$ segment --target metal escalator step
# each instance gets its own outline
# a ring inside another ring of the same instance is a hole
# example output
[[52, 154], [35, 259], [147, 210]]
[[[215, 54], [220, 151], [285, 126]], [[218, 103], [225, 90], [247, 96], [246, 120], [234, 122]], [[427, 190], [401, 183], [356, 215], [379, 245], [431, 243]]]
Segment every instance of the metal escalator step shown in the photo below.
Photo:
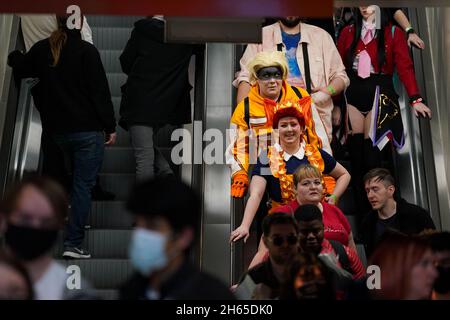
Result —
[[103, 162], [101, 170], [102, 173], [129, 173], [131, 174], [135, 173], [135, 161], [133, 149], [130, 147], [114, 147], [106, 148], [105, 150]]
[[130, 141], [130, 137], [128, 132], [118, 125], [117, 124], [116, 129], [117, 137], [116, 142], [114, 146], [117, 147], [129, 147], [131, 146]]
[[90, 27], [112, 27], [133, 28], [135, 22], [143, 18], [140, 16], [115, 16], [91, 15], [87, 15], [87, 20]]
[[119, 295], [119, 291], [114, 289], [97, 289], [92, 291], [95, 296], [102, 300], [118, 300]]
[[350, 224], [352, 232], [354, 237], [357, 235], [358, 235], [358, 224], [357, 219], [355, 215], [346, 215], [346, 217]]
[[119, 58], [122, 52], [122, 50], [99, 50], [101, 59], [106, 72], [109, 73], [122, 73], [120, 62]]
[[119, 289], [126, 281], [133, 271], [133, 269], [128, 259], [86, 259], [82, 260], [57, 260], [65, 266], [74, 265], [80, 266], [81, 276], [90, 282], [91, 285], [96, 289]]
[[348, 215], [352, 215], [359, 214], [356, 207], [354, 199], [352, 187], [350, 185], [341, 197], [339, 201], [338, 206], [344, 214]]
[[116, 200], [126, 200], [133, 187], [135, 183], [135, 174], [107, 174], [101, 173], [99, 175], [101, 184], [104, 189], [116, 194]]
[[[90, 252], [92, 257], [96, 259], [126, 259], [128, 256], [128, 248], [132, 230], [97, 229], [93, 229], [85, 231], [85, 238], [82, 245], [85, 248]], [[61, 232], [60, 238], [54, 251], [56, 257], [62, 257], [63, 249], [63, 236]]]
[[127, 42], [130, 37], [132, 29], [130, 28], [103, 27], [91, 27], [92, 32], [93, 36], [93, 40], [96, 47], [100, 50], [123, 50], [125, 47]]
[[91, 207], [91, 211], [89, 221], [91, 228], [106, 229], [124, 229], [131, 228], [133, 223], [133, 218], [131, 214], [126, 211], [125, 206], [125, 202], [121, 201], [94, 201]]
[[121, 87], [126, 81], [127, 80], [127, 76], [125, 74], [121, 73], [107, 73], [107, 77], [110, 88], [112, 98], [113, 97], [120, 97], [122, 96]]
[[358, 255], [364, 267], [367, 267], [367, 257], [366, 257], [364, 245], [360, 244], [357, 244], [356, 247]]
[[116, 118], [117, 119], [121, 118], [120, 117], [120, 106], [122, 97], [120, 96], [116, 96], [111, 98], [113, 105]]

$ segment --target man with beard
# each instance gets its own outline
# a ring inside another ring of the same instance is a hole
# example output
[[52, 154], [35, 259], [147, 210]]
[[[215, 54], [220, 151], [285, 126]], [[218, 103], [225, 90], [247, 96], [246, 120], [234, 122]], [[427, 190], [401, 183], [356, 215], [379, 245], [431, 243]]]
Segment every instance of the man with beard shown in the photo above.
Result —
[[[287, 81], [290, 85], [306, 89], [312, 96], [314, 102], [313, 113], [320, 115], [325, 131], [325, 136], [330, 141], [322, 141], [325, 150], [331, 154], [330, 142], [332, 137], [332, 112], [339, 113], [339, 108], [333, 108], [332, 97], [340, 94], [349, 84], [349, 80], [345, 71], [345, 67], [335, 45], [332, 37], [323, 29], [302, 22], [298, 16], [292, 16], [281, 19], [277, 22], [262, 29], [262, 43], [248, 45], [240, 61], [241, 68], [232, 84], [237, 88], [237, 101], [239, 102], [245, 98], [250, 90], [250, 74], [246, 66], [259, 51], [281, 51], [285, 53], [289, 66], [289, 73]], [[323, 140], [320, 127], [315, 120], [318, 133]]]
[[298, 228], [296, 223], [292, 216], [285, 213], [274, 213], [265, 217], [263, 221], [263, 239], [264, 243], [268, 249], [269, 254], [269, 258], [260, 264], [248, 270], [246, 275], [242, 277], [241, 285], [245, 280], [246, 276], [250, 277], [253, 282], [259, 286], [254, 294], [254, 298], [263, 299], [275, 299], [279, 297], [281, 284], [285, 281], [285, 267], [295, 258], [298, 251]]

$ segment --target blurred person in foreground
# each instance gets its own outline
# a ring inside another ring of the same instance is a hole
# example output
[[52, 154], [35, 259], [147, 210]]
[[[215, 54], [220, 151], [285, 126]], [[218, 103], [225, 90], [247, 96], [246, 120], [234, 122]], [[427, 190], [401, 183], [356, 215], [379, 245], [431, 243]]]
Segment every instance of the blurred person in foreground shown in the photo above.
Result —
[[432, 250], [433, 250], [435, 257], [435, 265], [438, 272], [438, 276], [434, 284], [432, 296], [432, 300], [450, 300], [450, 232], [438, 232], [431, 234], [428, 238]]
[[0, 228], [4, 235], [6, 251], [22, 262], [28, 272], [32, 282], [36, 300], [52, 300], [85, 299], [94, 298], [89, 291], [89, 284], [81, 278], [81, 288], [77, 290], [70, 290], [67, 285], [67, 280], [69, 276], [66, 272], [66, 268], [52, 258], [52, 249], [64, 224], [68, 209], [68, 202], [66, 194], [60, 185], [50, 179], [36, 176], [28, 179], [20, 183], [8, 193], [1, 203], [0, 210], [2, 221]]
[[24, 266], [14, 258], [4, 252], [0, 252], [0, 300], [32, 300], [33, 296], [33, 290], [30, 278]]
[[126, 300], [219, 300], [233, 300], [234, 297], [227, 287], [214, 277], [201, 271], [189, 261], [189, 251], [195, 243], [199, 230], [201, 219], [200, 204], [199, 199], [192, 189], [174, 177], [159, 177], [140, 183], [133, 189], [127, 202], [127, 210], [135, 216], [135, 224], [129, 248], [129, 254], [132, 266], [137, 271], [121, 289], [120, 298]]

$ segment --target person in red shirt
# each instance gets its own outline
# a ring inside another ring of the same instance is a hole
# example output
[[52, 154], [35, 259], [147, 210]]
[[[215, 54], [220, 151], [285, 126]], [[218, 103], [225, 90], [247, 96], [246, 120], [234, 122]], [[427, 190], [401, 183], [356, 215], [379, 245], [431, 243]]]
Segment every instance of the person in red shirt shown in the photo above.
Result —
[[277, 212], [283, 212], [293, 214], [300, 205], [308, 204], [312, 204], [318, 207], [322, 213], [325, 229], [325, 239], [334, 240], [351, 247], [356, 250], [356, 246], [353, 237], [351, 227], [347, 219], [343, 213], [338, 207], [326, 202], [324, 196], [324, 192], [321, 173], [314, 166], [308, 165], [303, 165], [298, 168], [294, 174], [294, 185], [296, 189], [296, 198], [284, 206], [277, 208]]
[[[346, 217], [338, 207], [327, 202], [327, 197], [324, 197], [324, 190], [322, 176], [319, 170], [312, 165], [306, 164], [298, 167], [293, 176], [295, 192], [296, 194], [295, 199], [282, 206], [276, 208], [274, 212], [281, 212], [293, 215], [296, 210], [300, 205], [309, 204], [317, 206], [322, 213], [325, 227], [324, 231], [326, 239], [337, 241], [356, 250], [356, 246], [353, 237], [351, 227]], [[258, 250], [249, 267], [250, 268], [260, 263], [267, 254], [267, 249], [261, 241]]]
[[[384, 143], [387, 137], [397, 148], [401, 148], [404, 144], [403, 128], [397, 93], [394, 88], [393, 73], [396, 71], [407, 92], [412, 110], [417, 117], [431, 118], [431, 111], [426, 105], [419, 91], [415, 76], [413, 62], [410, 56], [407, 41], [404, 31], [391, 23], [386, 15], [381, 11], [381, 22], [375, 20], [375, 11], [368, 7], [360, 7], [356, 11], [355, 23], [344, 28], [338, 39], [338, 50], [342, 57], [351, 82], [345, 94], [347, 99], [349, 120], [352, 132], [348, 142], [352, 166], [352, 180], [357, 203], [360, 210], [369, 206], [363, 202], [364, 196], [362, 178], [363, 174], [373, 168], [380, 167], [381, 161], [381, 154], [375, 146]], [[381, 27], [377, 30], [377, 21]], [[372, 117], [372, 110], [376, 111]]]
[[332, 243], [324, 237], [324, 227], [323, 216], [317, 206], [309, 205], [299, 206], [295, 212], [295, 217], [298, 223], [299, 231], [299, 243], [301, 252], [306, 252], [315, 254], [319, 256], [330, 256], [329, 261], [334, 261], [336, 269], [344, 269], [351, 274], [354, 280], [363, 278], [365, 275], [365, 270], [355, 250], [347, 246], [342, 246], [347, 258], [348, 266], [343, 266], [342, 257], [338, 257], [335, 247], [340, 246]]

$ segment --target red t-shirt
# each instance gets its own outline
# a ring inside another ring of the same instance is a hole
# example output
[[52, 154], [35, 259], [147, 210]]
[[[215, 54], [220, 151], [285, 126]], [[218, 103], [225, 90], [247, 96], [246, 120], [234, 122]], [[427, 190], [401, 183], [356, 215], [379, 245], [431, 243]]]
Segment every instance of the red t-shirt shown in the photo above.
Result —
[[[323, 211], [324, 235], [325, 239], [337, 241], [348, 247], [349, 236], [351, 232], [351, 227], [347, 219], [340, 209], [336, 206], [332, 205], [322, 201]], [[276, 208], [275, 212], [282, 212], [294, 215], [295, 210], [299, 207], [297, 200], [293, 200], [286, 205]]]

